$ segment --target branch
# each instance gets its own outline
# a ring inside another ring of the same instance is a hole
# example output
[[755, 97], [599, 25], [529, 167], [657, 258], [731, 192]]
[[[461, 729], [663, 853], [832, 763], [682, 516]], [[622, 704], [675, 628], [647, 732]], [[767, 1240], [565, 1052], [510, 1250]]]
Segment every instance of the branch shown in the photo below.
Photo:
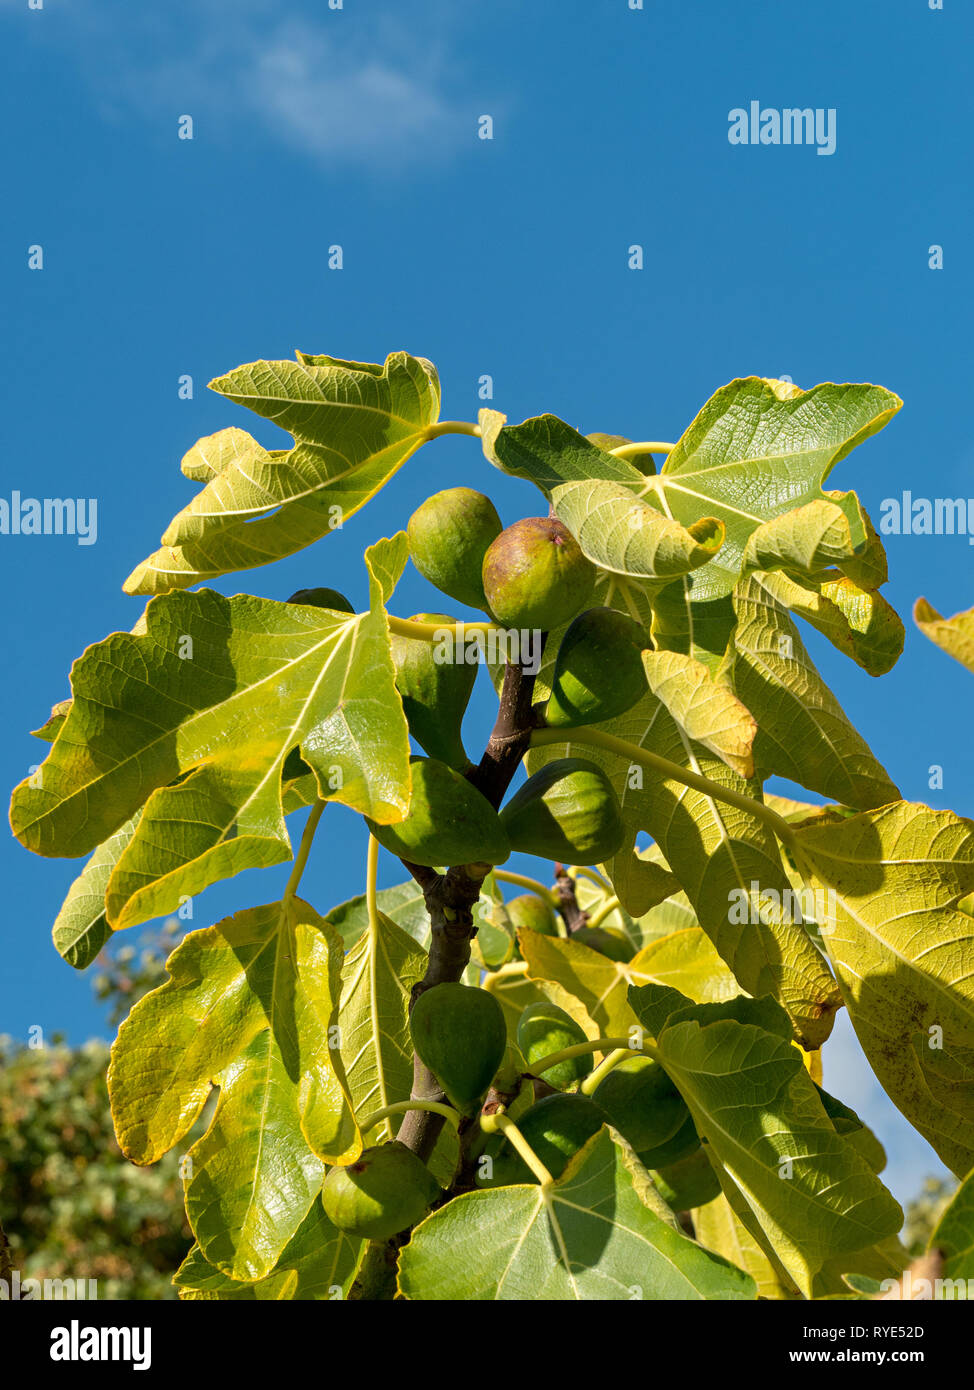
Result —
[[401, 861], [404, 867], [410, 874], [425, 893], [432, 889], [441, 876], [433, 869], [423, 866], [415, 865], [403, 859]]
[[570, 935], [589, 922], [589, 914], [580, 907], [577, 901], [575, 883], [563, 865], [559, 863], [555, 865], [557, 907]]
[[0, 1229], [0, 1278], [9, 1286], [11, 1276], [13, 1268], [9, 1243], [1, 1226]]
[[[469, 961], [471, 941], [477, 932], [472, 913], [491, 864], [473, 863], [449, 868], [444, 875], [406, 865], [423, 890], [432, 926], [428, 965], [423, 979], [412, 988], [411, 1008], [421, 993], [441, 983], [459, 982]], [[505, 670], [497, 719], [479, 765], [467, 774], [469, 780], [497, 809], [529, 745], [537, 720], [531, 705], [536, 677], [510, 661]], [[396, 1137], [424, 1161], [428, 1161], [444, 1123], [443, 1116], [433, 1111], [415, 1109], [406, 1115]], [[447, 1099], [433, 1075], [415, 1055], [411, 1099], [444, 1103]]]
[[[539, 726], [539, 719], [532, 706], [536, 676], [528, 674], [520, 665], [510, 662], [506, 666], [497, 719], [478, 767], [467, 775], [471, 783], [498, 809], [505, 793], [530, 744], [532, 734]], [[542, 635], [541, 652], [543, 652], [546, 635]]]

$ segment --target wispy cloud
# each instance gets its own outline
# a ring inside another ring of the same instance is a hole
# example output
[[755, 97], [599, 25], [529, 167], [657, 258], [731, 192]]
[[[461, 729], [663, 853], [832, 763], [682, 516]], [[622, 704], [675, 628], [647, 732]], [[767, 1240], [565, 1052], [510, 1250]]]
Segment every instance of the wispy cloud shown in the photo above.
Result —
[[439, 88], [436, 73], [404, 58], [403, 50], [348, 55], [339, 43], [304, 23], [290, 23], [278, 31], [268, 45], [252, 55], [253, 69], [246, 88], [254, 111], [266, 121], [268, 128], [294, 147], [325, 160], [374, 158], [399, 159], [445, 153], [463, 138], [472, 139], [472, 120], [461, 113]]
[[[176, 0], [156, 12], [113, 0], [77, 0], [53, 22], [41, 21], [36, 39], [68, 47], [88, 79], [105, 114], [130, 118], [133, 112], [154, 121], [163, 113], [191, 114], [227, 142], [262, 134], [320, 162], [398, 168], [433, 157], [444, 158], [473, 137], [476, 114], [457, 94], [456, 61], [447, 51], [453, 20], [443, 0], [426, 0], [422, 32], [394, 17], [399, 5], [357, 14], [353, 8], [331, 12], [319, 3], [282, 20], [279, 7], [266, 0]], [[0, 9], [9, 10], [14, 0], [0, 0]]]

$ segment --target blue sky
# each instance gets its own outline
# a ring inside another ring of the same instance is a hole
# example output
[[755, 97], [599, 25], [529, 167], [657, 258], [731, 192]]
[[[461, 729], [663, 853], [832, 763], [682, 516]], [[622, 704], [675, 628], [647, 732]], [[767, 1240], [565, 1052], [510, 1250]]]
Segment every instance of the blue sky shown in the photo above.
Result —
[[[622, 0], [346, 0], [342, 10], [300, 0], [43, 0], [0, 0], [0, 106], [6, 138], [0, 262], [4, 396], [1, 494], [97, 498], [98, 543], [81, 547], [72, 536], [0, 536], [5, 631], [3, 783], [12, 787], [44, 753], [27, 734], [65, 694], [70, 663], [89, 642], [133, 623], [141, 608], [119, 586], [192, 492], [177, 463], [197, 437], [236, 423], [276, 446], [276, 431], [203, 389], [207, 380], [242, 362], [304, 350], [374, 361], [399, 348], [433, 359], [442, 375], [445, 417], [475, 418], [479, 377], [494, 378], [493, 406], [515, 419], [552, 410], [580, 429], [675, 440], [711, 391], [737, 375], [789, 376], [806, 388], [822, 380], [880, 382], [905, 398], [902, 413], [836, 470], [831, 485], [856, 488], [875, 517], [885, 497], [973, 495], [971, 430], [963, 425], [971, 375], [970, 7], [954, 0], [931, 12], [927, 0], [823, 0], [802, 6], [647, 0], [641, 12]], [[894, 673], [876, 683], [812, 634], [808, 644], [846, 709], [908, 798], [974, 815], [971, 679], [908, 625], [906, 652]], [[107, 1030], [89, 986], [54, 954], [48, 929], [79, 863], [36, 859], [9, 841], [1, 851], [6, 903], [0, 1030], [22, 1038], [32, 1024], [79, 1039]], [[537, 493], [492, 471], [470, 439], [446, 439], [422, 451], [373, 503], [311, 552], [214, 586], [284, 598], [296, 587], [332, 583], [364, 602], [363, 547], [398, 528], [428, 493], [462, 481], [492, 494], [506, 522], [538, 510]], [[890, 598], [905, 617], [919, 593], [947, 614], [974, 604], [968, 537], [889, 536]], [[844, 1020], [826, 1053], [826, 1084], [868, 1117], [890, 1148], [892, 1187], [903, 1198], [940, 1166], [869, 1081]], [[728, 143], [728, 112], [751, 102], [836, 110], [836, 151]], [[361, 890], [365, 843], [353, 816], [329, 809], [304, 889], [323, 910]], [[211, 889], [197, 905], [196, 926], [280, 892], [284, 870], [248, 875]], [[415, 575], [400, 590], [399, 612], [438, 606]], [[482, 689], [469, 724], [472, 744], [489, 711]], [[43, 245], [44, 270], [28, 270], [28, 247]], [[343, 246], [344, 269], [328, 270], [328, 246]], [[644, 247], [644, 270], [627, 268], [631, 244]], [[194, 399], [177, 398], [180, 375], [194, 377]], [[943, 765], [944, 789], [929, 790], [930, 765]], [[193, 141], [176, 138], [182, 115], [193, 116]], [[943, 270], [929, 269], [929, 246], [943, 246]], [[480, 116], [493, 117], [494, 139], [478, 139]]]

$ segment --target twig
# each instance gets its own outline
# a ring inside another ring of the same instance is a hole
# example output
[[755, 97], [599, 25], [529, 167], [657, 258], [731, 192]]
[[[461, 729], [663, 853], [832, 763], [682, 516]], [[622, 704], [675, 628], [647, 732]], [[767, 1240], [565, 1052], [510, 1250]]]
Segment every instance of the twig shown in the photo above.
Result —
[[[470, 958], [471, 941], [477, 932], [472, 913], [491, 865], [483, 862], [450, 867], [444, 875], [413, 872], [416, 866], [407, 866], [423, 888], [432, 928], [428, 965], [423, 979], [412, 988], [411, 1008], [420, 994], [440, 983], [459, 982]], [[509, 661], [505, 671], [497, 718], [479, 766], [468, 771], [467, 778], [497, 809], [529, 745], [537, 719], [531, 707], [535, 677], [518, 664]], [[415, 1110], [406, 1114], [397, 1138], [425, 1161], [429, 1159], [444, 1123], [443, 1116], [433, 1111]], [[412, 1098], [441, 1103], [447, 1099], [432, 1074], [415, 1055]]]
[[564, 865], [559, 863], [555, 865], [556, 893], [558, 908], [570, 935], [589, 923], [589, 914], [580, 907], [577, 901], [575, 884]]

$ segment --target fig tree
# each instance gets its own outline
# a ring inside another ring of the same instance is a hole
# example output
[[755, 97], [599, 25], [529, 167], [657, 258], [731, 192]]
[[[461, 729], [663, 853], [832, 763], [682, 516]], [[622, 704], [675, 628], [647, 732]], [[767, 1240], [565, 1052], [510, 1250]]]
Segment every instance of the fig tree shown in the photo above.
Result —
[[[392, 656], [396, 671], [396, 681], [411, 734], [429, 756], [438, 759], [461, 772], [470, 765], [461, 740], [461, 724], [477, 676], [477, 667], [463, 662], [437, 661], [434, 643], [429, 641], [393, 635], [391, 641]], [[456, 620], [442, 614], [421, 613], [413, 616], [412, 621], [452, 626]]]
[[572, 619], [592, 593], [597, 569], [586, 557], [568, 529], [557, 518], [527, 518], [505, 529], [489, 546], [483, 561], [483, 588], [489, 610], [499, 623], [510, 628], [551, 630]]
[[[585, 1096], [557, 1094], [536, 1102], [515, 1121], [523, 1137], [553, 1178], [560, 1177], [571, 1158], [605, 1122], [605, 1115], [594, 1101]], [[537, 1182], [535, 1176], [509, 1143], [505, 1140], [497, 1146], [489, 1145], [484, 1152], [493, 1160], [490, 1174], [476, 1179], [479, 1186], [492, 1187]]]
[[382, 1242], [421, 1221], [441, 1190], [430, 1172], [418, 1157], [403, 1144], [394, 1141], [363, 1150], [358, 1160], [346, 1167], [333, 1167], [326, 1176], [322, 1190], [322, 1205], [327, 1216], [335, 1227], [355, 1237]]
[[509, 918], [514, 929], [526, 928], [544, 935], [557, 935], [556, 921], [553, 909], [548, 905], [536, 893], [528, 893], [514, 898], [505, 903]]
[[689, 1117], [689, 1111], [682, 1097], [663, 1068], [652, 1057], [634, 1056], [618, 1064], [607, 1074], [594, 1093], [595, 1098], [602, 1107], [610, 1121], [638, 1153], [653, 1151], [675, 1136]]
[[507, 1030], [502, 1008], [493, 995], [482, 989], [457, 983], [443, 983], [419, 994], [410, 1014], [410, 1031], [416, 1053], [438, 1080], [451, 1103], [463, 1114], [472, 1115], [477, 1111], [507, 1052]]
[[[546, 1000], [529, 1005], [522, 1013], [517, 1028], [517, 1042], [529, 1069], [544, 1057], [587, 1041], [586, 1034], [564, 1009]], [[537, 1074], [550, 1086], [558, 1090], [564, 1090], [582, 1080], [593, 1071], [594, 1061], [593, 1054], [589, 1053], [561, 1062]]]
[[498, 815], [483, 795], [465, 778], [437, 758], [412, 757], [410, 761], [412, 777], [412, 790], [408, 814], [404, 820], [391, 825], [381, 825], [367, 819], [370, 831], [384, 848], [410, 863], [431, 867], [479, 862], [498, 864], [511, 854], [507, 835]]
[[643, 627], [626, 614], [605, 607], [590, 609], [578, 615], [570, 624], [558, 649], [552, 681], [552, 690], [545, 711], [548, 726], [570, 728], [609, 720], [631, 708], [647, 690], [647, 680], [641, 654], [650, 644]]
[[464, 486], [442, 491], [429, 498], [413, 514], [408, 523], [407, 532], [411, 557], [418, 571], [436, 587], [453, 598], [472, 607], [485, 610], [487, 606], [483, 588], [482, 573], [484, 558], [489, 546], [502, 531], [502, 523], [491, 501], [483, 494]]
[[550, 762], [528, 779], [501, 810], [500, 817], [513, 849], [543, 858], [584, 865], [601, 862], [620, 849], [626, 834], [617, 795], [605, 774], [596, 764], [580, 758], [570, 757]]

